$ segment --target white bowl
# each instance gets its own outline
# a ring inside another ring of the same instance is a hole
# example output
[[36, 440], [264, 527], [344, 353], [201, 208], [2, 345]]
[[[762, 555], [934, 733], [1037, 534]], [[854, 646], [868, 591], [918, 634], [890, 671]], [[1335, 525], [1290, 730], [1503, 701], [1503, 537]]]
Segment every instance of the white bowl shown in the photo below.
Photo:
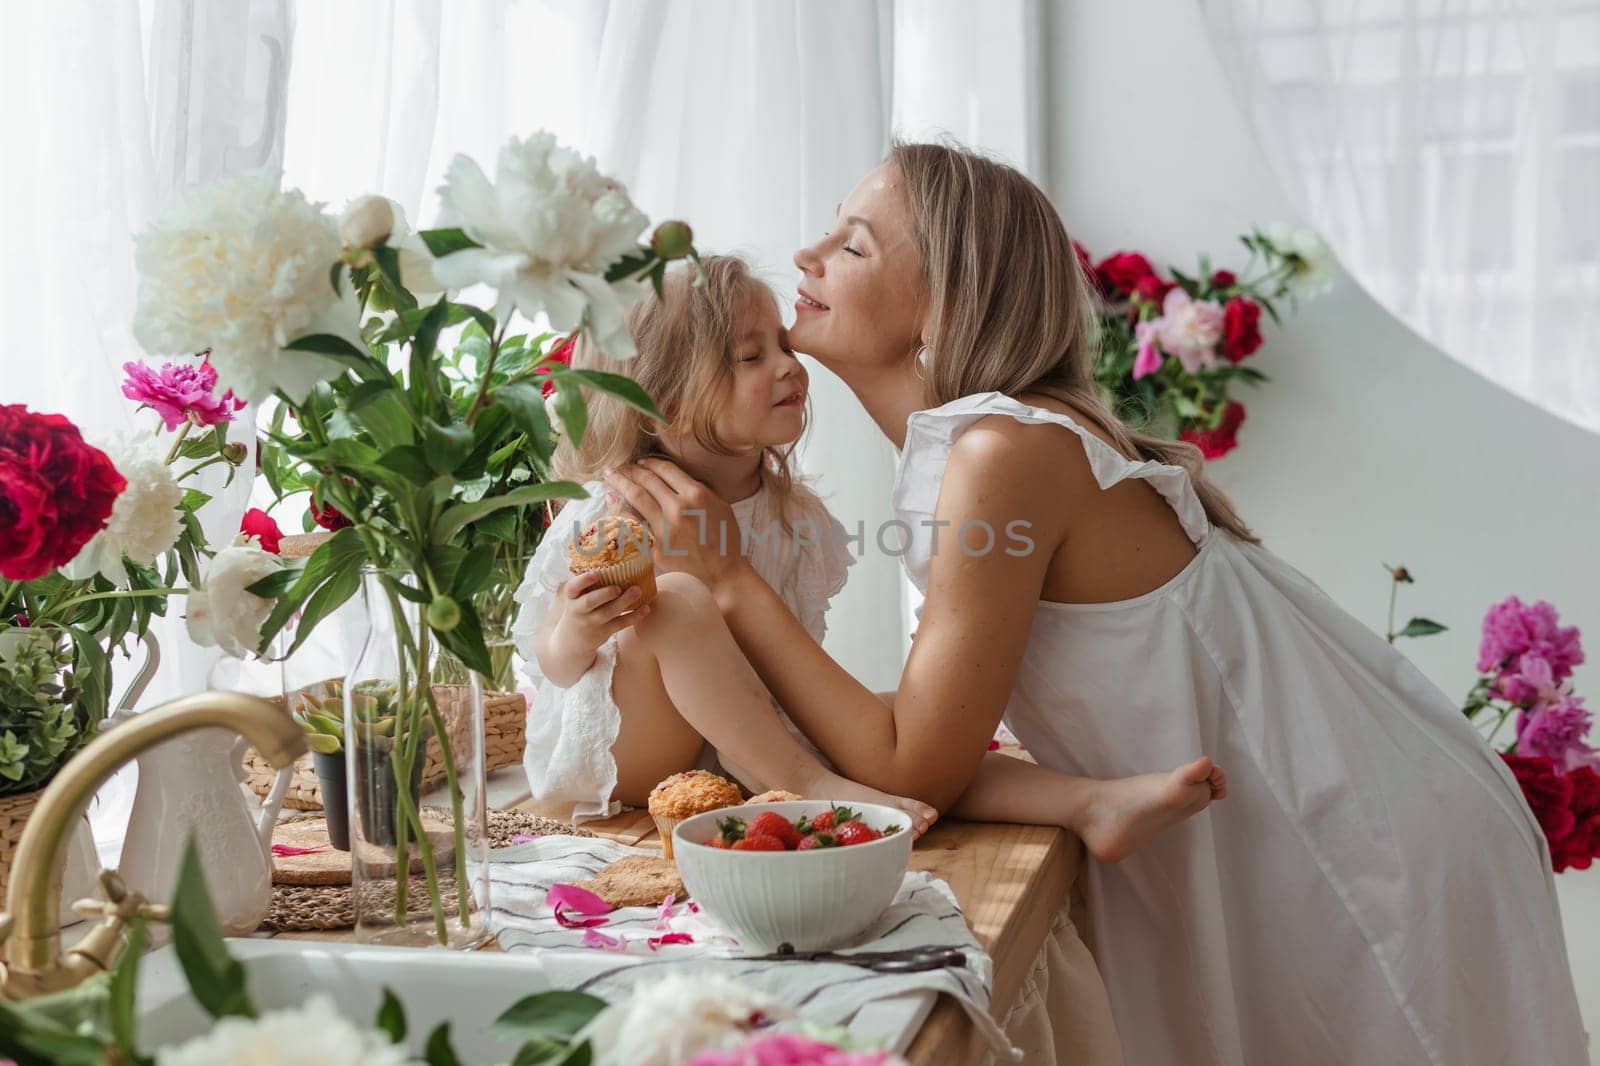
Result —
[[673, 832], [675, 858], [687, 891], [700, 906], [749, 948], [772, 952], [785, 943], [800, 951], [833, 949], [859, 937], [893, 901], [907, 869], [912, 846], [911, 818], [896, 808], [860, 803], [841, 804], [859, 812], [867, 825], [881, 831], [899, 825], [899, 831], [869, 843], [791, 852], [736, 851], [707, 846], [721, 819], [736, 816], [750, 823], [763, 811], [776, 811], [793, 821], [803, 814], [814, 818], [834, 806], [828, 801], [793, 801], [736, 806], [699, 814], [679, 823]]

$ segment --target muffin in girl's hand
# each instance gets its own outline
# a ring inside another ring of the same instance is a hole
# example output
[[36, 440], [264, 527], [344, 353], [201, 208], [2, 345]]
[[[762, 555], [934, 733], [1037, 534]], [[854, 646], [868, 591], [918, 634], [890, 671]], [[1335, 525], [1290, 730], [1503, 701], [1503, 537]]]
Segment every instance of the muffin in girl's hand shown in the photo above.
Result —
[[570, 570], [575, 576], [593, 572], [600, 576], [600, 586], [613, 586], [625, 591], [638, 586], [641, 595], [638, 606], [652, 603], [657, 593], [649, 530], [642, 522], [626, 516], [608, 515], [600, 518], [585, 529], [576, 542], [568, 546]]
[[744, 802], [737, 784], [704, 770], [694, 770], [672, 775], [660, 782], [649, 796], [648, 808], [661, 836], [664, 857], [673, 858], [672, 832], [678, 822], [707, 811], [738, 805]]

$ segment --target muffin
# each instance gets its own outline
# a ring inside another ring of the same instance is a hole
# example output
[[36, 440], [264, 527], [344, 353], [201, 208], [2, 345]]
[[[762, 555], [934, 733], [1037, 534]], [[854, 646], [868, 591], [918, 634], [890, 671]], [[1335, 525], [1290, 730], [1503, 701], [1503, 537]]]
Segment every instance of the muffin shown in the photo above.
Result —
[[707, 811], [739, 805], [743, 802], [738, 785], [703, 769], [672, 775], [660, 782], [649, 796], [648, 808], [661, 836], [664, 857], [673, 858], [672, 832], [678, 822]]
[[641, 592], [639, 607], [652, 602], [656, 596], [656, 584], [648, 528], [637, 520], [624, 516], [608, 515], [600, 518], [583, 531], [577, 542], [568, 546], [570, 571], [575, 575], [599, 573], [601, 586], [613, 586], [623, 590], [637, 586]]
[[752, 797], [745, 802], [749, 804], [801, 801], [805, 797], [783, 790], [771, 790]]

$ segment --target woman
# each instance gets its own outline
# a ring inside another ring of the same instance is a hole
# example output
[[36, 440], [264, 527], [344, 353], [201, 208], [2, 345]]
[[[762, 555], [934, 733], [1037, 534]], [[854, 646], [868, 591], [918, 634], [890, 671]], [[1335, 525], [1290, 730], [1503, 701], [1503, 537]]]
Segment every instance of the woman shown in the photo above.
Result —
[[[827, 657], [737, 556], [714, 550], [727, 511], [671, 464], [649, 461], [614, 474], [611, 484], [687, 554], [660, 559], [707, 582], [740, 644], [786, 710], [845, 775], [940, 807], [996, 789], [981, 757], [1001, 716], [1043, 766], [1070, 774], [1114, 778], [1203, 749], [1229, 768], [1229, 802], [1173, 829], [1118, 865], [1091, 864], [1088, 883], [1093, 940], [1130, 1065], [1584, 1063], [1585, 1049], [1543, 837], [1511, 776], [1438, 688], [1290, 567], [1266, 551], [1203, 472], [1196, 449], [1134, 433], [1107, 413], [1094, 391], [1091, 296], [1066, 232], [1044, 193], [1016, 171], [953, 147], [900, 144], [842, 203], [834, 230], [795, 257], [803, 276], [791, 342], [841, 376], [901, 454], [893, 504], [914, 535], [904, 564], [927, 600], [897, 692], [874, 697]], [[1004, 550], [1020, 521], [1033, 550]], [[705, 543], [696, 545], [694, 509], [707, 510]], [[999, 533], [998, 547], [982, 553], [985, 528]]]

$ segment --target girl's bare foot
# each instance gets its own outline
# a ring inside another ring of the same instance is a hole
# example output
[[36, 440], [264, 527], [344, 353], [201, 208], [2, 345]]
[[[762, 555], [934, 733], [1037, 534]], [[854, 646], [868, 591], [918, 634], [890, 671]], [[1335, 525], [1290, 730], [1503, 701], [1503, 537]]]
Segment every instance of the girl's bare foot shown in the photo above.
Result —
[[1098, 782], [1088, 813], [1078, 831], [1091, 855], [1101, 862], [1114, 863], [1124, 859], [1160, 833], [1206, 808], [1212, 801], [1226, 797], [1226, 774], [1208, 757], [1202, 757], [1166, 773], [1151, 773]]
[[896, 808], [908, 814], [912, 818], [913, 839], [918, 838], [929, 829], [938, 818], [938, 812], [930, 806], [913, 799], [893, 795], [864, 785], [825, 770], [807, 787], [799, 792], [807, 799], [833, 801], [843, 803], [855, 802], [870, 803]]

